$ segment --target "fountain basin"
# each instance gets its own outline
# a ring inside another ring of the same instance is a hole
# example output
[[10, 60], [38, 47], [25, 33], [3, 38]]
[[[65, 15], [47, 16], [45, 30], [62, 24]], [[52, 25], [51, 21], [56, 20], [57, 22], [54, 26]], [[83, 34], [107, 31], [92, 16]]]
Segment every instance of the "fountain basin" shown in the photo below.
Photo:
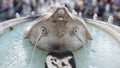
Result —
[[[108, 27], [108, 25], [104, 25], [100, 22], [91, 20], [87, 20], [87, 26], [90, 30], [93, 35], [93, 39], [95, 39], [91, 42], [86, 43], [85, 50], [83, 46], [81, 49], [74, 52], [73, 51], [76, 61], [77, 68], [120, 68], [120, 59], [119, 61], [120, 55], [120, 43], [119, 36], [118, 32], [115, 31]], [[1, 53], [0, 60], [0, 68], [30, 68], [29, 66], [32, 52], [34, 47], [33, 46], [29, 40], [25, 39], [24, 40], [23, 32], [24, 28], [32, 21], [23, 21], [25, 22], [20, 22], [18, 26], [16, 23], [16, 25], [12, 31], [6, 31], [1, 35], [0, 36], [0, 44], [1, 42], [0, 51], [0, 55]], [[32, 68], [44, 68], [44, 64], [46, 56], [47, 56], [47, 52], [41, 50], [37, 48], [36, 48], [32, 63]], [[99, 26], [95, 25], [98, 24]], [[118, 30], [120, 29], [115, 28]], [[102, 27], [103, 25], [104, 27], [104, 28]], [[101, 26], [102, 28], [99, 27]], [[111, 25], [110, 23], [109, 25]]]

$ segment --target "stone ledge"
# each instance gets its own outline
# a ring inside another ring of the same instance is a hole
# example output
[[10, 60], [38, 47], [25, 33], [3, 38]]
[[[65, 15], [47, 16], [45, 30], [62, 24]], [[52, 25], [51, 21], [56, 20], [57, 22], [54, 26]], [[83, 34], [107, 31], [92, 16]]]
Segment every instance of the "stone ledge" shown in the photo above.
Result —
[[91, 19], [87, 19], [87, 23], [89, 23], [98, 27], [109, 33], [113, 36], [120, 42], [120, 28], [119, 27], [112, 24], [106, 23], [108, 22], [99, 21]]
[[6, 21], [0, 23], [0, 35], [6, 31], [7, 29], [8, 31], [10, 27], [13, 27], [18, 24], [28, 20], [29, 19], [25, 19], [28, 17], [20, 17], [22, 18], [17, 18]]

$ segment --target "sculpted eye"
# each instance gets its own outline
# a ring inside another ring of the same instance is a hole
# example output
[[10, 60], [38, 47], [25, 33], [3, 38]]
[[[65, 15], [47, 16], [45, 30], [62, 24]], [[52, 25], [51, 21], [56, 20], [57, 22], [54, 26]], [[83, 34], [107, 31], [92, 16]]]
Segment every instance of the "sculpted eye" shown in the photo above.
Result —
[[46, 27], [42, 27], [40, 28], [43, 35], [46, 36], [48, 33], [48, 31]]
[[76, 28], [73, 28], [73, 33], [79, 32], [78, 31], [78, 27], [74, 27]]
[[74, 27], [73, 29], [72, 27], [71, 34], [71, 35], [75, 35], [78, 31], [79, 28], [78, 27]]

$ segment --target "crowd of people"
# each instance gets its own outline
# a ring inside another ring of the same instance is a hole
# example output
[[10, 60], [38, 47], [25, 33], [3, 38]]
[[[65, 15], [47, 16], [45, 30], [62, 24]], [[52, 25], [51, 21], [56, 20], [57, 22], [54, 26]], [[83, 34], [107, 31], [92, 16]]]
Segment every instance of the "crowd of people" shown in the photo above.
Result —
[[74, 9], [77, 13], [81, 12], [83, 15], [83, 17], [93, 18], [92, 17], [95, 12], [101, 20], [103, 20], [107, 18], [112, 15], [114, 18], [120, 20], [120, 0], [0, 0], [0, 20], [5, 20], [9, 19], [14, 18], [16, 13], [18, 13], [22, 16], [28, 15], [32, 12], [30, 11], [35, 11], [36, 14], [40, 12], [38, 11], [41, 11], [41, 9], [44, 5], [44, 7], [46, 6], [50, 6], [48, 5], [52, 4], [56, 2], [59, 2], [63, 4], [70, 9]]
[[120, 0], [80, 0], [79, 3], [80, 7], [79, 5], [80, 9], [80, 10], [85, 17], [93, 18], [92, 17], [95, 12], [101, 20], [105, 20], [105, 19], [109, 17], [107, 16], [112, 16], [116, 19], [120, 19]]
[[16, 13], [18, 13], [23, 16], [30, 14], [31, 11], [37, 11], [37, 8], [42, 5], [39, 3], [41, 3], [40, 0], [0, 0], [0, 20], [5, 20], [9, 19], [14, 18]]

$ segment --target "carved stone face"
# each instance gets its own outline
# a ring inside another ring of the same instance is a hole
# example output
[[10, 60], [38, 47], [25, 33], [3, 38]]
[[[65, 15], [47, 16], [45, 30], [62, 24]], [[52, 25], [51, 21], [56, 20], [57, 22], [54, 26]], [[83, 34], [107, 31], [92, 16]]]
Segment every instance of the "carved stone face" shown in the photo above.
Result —
[[91, 39], [91, 37], [90, 33], [87, 28], [85, 23], [82, 19], [78, 19], [77, 16], [72, 15], [65, 7], [56, 7], [56, 9], [50, 9], [53, 11], [37, 19], [32, 23], [28, 27], [24, 33], [25, 33], [25, 37], [27, 37], [34, 45], [36, 41], [36, 40], [39, 36], [40, 34], [41, 36], [37, 42], [37, 46], [42, 49], [47, 51], [56, 50], [68, 50], [73, 51], [78, 49], [82, 46], [85, 45], [86, 41], [89, 39]]

